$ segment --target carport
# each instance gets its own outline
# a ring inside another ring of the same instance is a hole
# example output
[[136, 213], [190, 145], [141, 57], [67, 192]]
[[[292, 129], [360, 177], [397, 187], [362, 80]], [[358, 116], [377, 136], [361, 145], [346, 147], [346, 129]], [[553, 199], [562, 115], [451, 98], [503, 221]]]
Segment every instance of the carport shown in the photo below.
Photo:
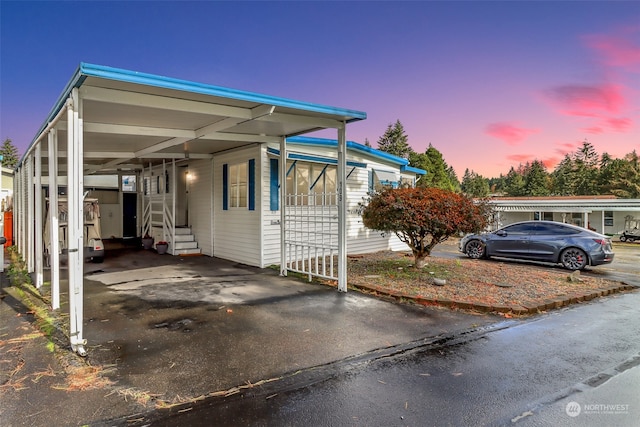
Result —
[[[60, 308], [60, 274], [58, 225], [61, 220], [55, 209], [49, 209], [49, 218], [43, 218], [44, 187], [53, 188], [66, 187], [67, 199], [68, 261], [70, 332], [71, 347], [79, 354], [86, 354], [83, 333], [83, 205], [85, 176], [117, 172], [121, 170], [139, 171], [159, 165], [175, 168], [176, 162], [185, 159], [212, 159], [216, 154], [246, 146], [265, 143], [278, 143], [280, 147], [278, 167], [279, 182], [286, 182], [287, 137], [325, 129], [335, 129], [337, 133], [338, 290], [346, 292], [346, 202], [345, 198], [346, 166], [346, 124], [367, 118], [363, 112], [297, 101], [149, 74], [96, 65], [81, 63], [47, 117], [15, 171], [14, 228], [16, 244], [39, 290], [43, 284], [43, 220], [51, 224], [50, 243], [51, 287], [52, 309]], [[286, 193], [280, 190], [281, 252], [281, 274], [286, 275], [285, 233], [287, 228]], [[48, 191], [49, 203], [56, 207], [58, 191]]]

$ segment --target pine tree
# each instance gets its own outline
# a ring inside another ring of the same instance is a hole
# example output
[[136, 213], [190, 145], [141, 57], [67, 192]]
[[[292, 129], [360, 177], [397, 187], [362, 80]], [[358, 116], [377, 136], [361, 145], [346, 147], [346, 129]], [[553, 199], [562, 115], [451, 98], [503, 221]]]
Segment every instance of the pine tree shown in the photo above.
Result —
[[489, 194], [489, 185], [488, 180], [475, 172], [466, 168], [461, 185], [462, 192], [469, 197], [480, 198], [487, 197]]
[[382, 151], [392, 154], [399, 157], [407, 159], [409, 158], [409, 154], [413, 152], [412, 148], [408, 145], [408, 137], [405, 132], [403, 126], [398, 119], [393, 126], [389, 124], [384, 134], [378, 139], [378, 148]]
[[550, 179], [545, 167], [542, 162], [535, 160], [529, 166], [524, 177], [524, 188], [526, 196], [548, 196], [550, 193]]
[[5, 140], [0, 148], [0, 154], [2, 157], [1, 163], [3, 167], [11, 168], [13, 169], [17, 165], [19, 160], [19, 156], [17, 148], [12, 143], [11, 139], [7, 138]]
[[415, 167], [423, 169], [428, 173], [419, 179], [417, 185], [420, 187], [434, 187], [455, 192], [459, 186], [456, 179], [453, 183], [448, 171], [449, 167], [444, 160], [442, 155], [436, 148], [429, 144], [429, 148], [423, 153], [417, 153], [413, 152], [409, 154], [409, 165]]

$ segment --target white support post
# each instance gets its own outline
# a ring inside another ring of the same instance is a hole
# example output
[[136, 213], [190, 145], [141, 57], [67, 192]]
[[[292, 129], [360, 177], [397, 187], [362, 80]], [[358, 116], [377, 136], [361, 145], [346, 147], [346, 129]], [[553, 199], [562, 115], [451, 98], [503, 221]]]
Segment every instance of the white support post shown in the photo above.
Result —
[[74, 88], [72, 94], [73, 102], [68, 111], [68, 170], [67, 174], [68, 181], [67, 185], [68, 193], [68, 253], [70, 328], [70, 341], [72, 349], [81, 356], [86, 356], [85, 348], [86, 342], [83, 338], [83, 270], [84, 255], [83, 234], [83, 199], [82, 195], [83, 189], [83, 152], [81, 106], [77, 88]]
[[43, 215], [42, 202], [42, 170], [41, 166], [42, 158], [42, 149], [41, 144], [39, 141], [35, 148], [35, 175], [34, 179], [35, 183], [34, 195], [35, 217], [35, 247], [34, 251], [35, 267], [35, 283], [36, 289], [41, 289], [43, 285], [43, 223], [42, 219]]
[[34, 273], [34, 230], [34, 220], [35, 202], [34, 191], [33, 156], [29, 155], [27, 161], [27, 211], [26, 232], [27, 238], [25, 248], [25, 258], [27, 266], [27, 273]]
[[287, 153], [286, 141], [286, 137], [283, 136], [280, 142], [279, 176], [279, 188], [280, 210], [280, 224], [281, 234], [280, 239], [281, 255], [280, 272], [281, 276], [287, 276], [287, 267], [286, 228], [286, 200], [287, 202], [286, 193]]
[[584, 218], [583, 228], [588, 229], [589, 229], [589, 223], [588, 216], [588, 212], [584, 212]]
[[20, 221], [19, 217], [22, 212], [21, 203], [22, 199], [21, 195], [22, 189], [22, 165], [15, 171], [14, 188], [14, 196], [13, 225], [14, 243], [20, 254], [21, 252], [20, 248], [21, 246], [21, 242], [19, 230], [20, 230]]
[[171, 183], [170, 189], [172, 197], [172, 229], [170, 230], [171, 234], [171, 243], [170, 252], [172, 255], [176, 255], [176, 248], [175, 250], [176, 242], [176, 214], [177, 180], [176, 165], [176, 161], [177, 160], [173, 159], [172, 164], [172, 172]]
[[347, 198], [346, 189], [346, 158], [347, 154], [346, 137], [346, 123], [342, 127], [338, 129], [338, 165], [337, 169], [338, 207], [338, 288], [339, 292], [347, 292], [347, 254], [346, 231]]
[[60, 308], [60, 289], [59, 242], [58, 192], [57, 175], [58, 168], [57, 159], [57, 154], [58, 138], [56, 129], [52, 129], [48, 134], [48, 158], [49, 180], [49, 211], [48, 209], [49, 233], [50, 241], [48, 242], [50, 250], [49, 257], [51, 288], [51, 299], [52, 309], [56, 310]]

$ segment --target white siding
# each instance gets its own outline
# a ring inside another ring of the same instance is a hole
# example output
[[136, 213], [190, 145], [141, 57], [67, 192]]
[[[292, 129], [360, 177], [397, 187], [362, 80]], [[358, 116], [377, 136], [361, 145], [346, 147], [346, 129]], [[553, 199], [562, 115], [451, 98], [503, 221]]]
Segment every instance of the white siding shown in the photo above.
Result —
[[[362, 156], [354, 157], [354, 152], [350, 151], [348, 160], [367, 164], [367, 169], [357, 167], [352, 173], [353, 166], [347, 166], [347, 198], [348, 202], [347, 211], [347, 252], [351, 254], [368, 253], [384, 250], [408, 250], [408, 247], [393, 234], [388, 234], [383, 237], [380, 232], [371, 230], [363, 226], [358, 204], [366, 199], [369, 188], [369, 171], [373, 169], [396, 170], [400, 177], [399, 166], [385, 164]], [[262, 267], [280, 264], [280, 211], [270, 211], [270, 160], [271, 156], [263, 155], [262, 160], [262, 178], [263, 184], [262, 205], [264, 206], [263, 217], [263, 260]], [[336, 152], [330, 148], [309, 146], [300, 147], [292, 144], [289, 148], [290, 151], [316, 156], [336, 158]], [[280, 149], [276, 145], [271, 148]], [[264, 147], [262, 153], [267, 153]]]
[[[261, 267], [266, 267], [272, 265], [280, 265], [280, 235], [281, 231], [280, 220], [280, 210], [275, 211], [271, 211], [270, 200], [270, 156], [266, 156], [266, 146], [262, 147], [262, 172], [261, 177], [263, 189], [261, 199], [263, 210], [263, 255]], [[281, 204], [278, 199], [278, 206]]]
[[197, 242], [203, 254], [213, 256], [214, 252], [213, 245], [214, 222], [213, 218], [214, 196], [214, 186], [212, 173], [213, 165], [213, 160], [200, 160], [196, 161], [190, 161], [188, 168], [190, 177], [189, 185], [189, 224]]
[[[261, 245], [262, 230], [260, 221], [262, 204], [260, 194], [262, 187], [261, 175], [262, 171], [262, 150], [256, 145], [249, 148], [235, 151], [217, 156], [214, 160], [213, 182], [214, 206], [213, 212], [214, 218], [214, 256], [254, 266], [262, 266]], [[256, 199], [255, 210], [251, 211], [246, 208], [231, 208], [223, 210], [222, 196], [223, 188], [222, 176], [223, 164], [230, 165], [248, 161], [255, 158], [256, 164]]]
[[[352, 254], [369, 253], [384, 250], [408, 250], [408, 247], [398, 239], [396, 235], [392, 233], [383, 235], [378, 231], [368, 229], [363, 225], [358, 205], [366, 200], [369, 189], [369, 170], [377, 167], [382, 168], [386, 166], [378, 164], [373, 164], [369, 160], [368, 165], [368, 169], [357, 168], [350, 176], [347, 181], [348, 212], [347, 217], [348, 222], [347, 227], [347, 253]], [[348, 167], [348, 171], [351, 171], [352, 167]], [[388, 165], [385, 169], [389, 169]]]

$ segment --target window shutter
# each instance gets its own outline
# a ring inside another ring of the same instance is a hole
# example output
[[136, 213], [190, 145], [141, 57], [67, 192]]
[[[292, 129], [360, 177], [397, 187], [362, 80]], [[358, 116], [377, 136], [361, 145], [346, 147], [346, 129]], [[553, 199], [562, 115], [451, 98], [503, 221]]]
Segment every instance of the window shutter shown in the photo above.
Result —
[[222, 193], [223, 199], [223, 210], [228, 210], [228, 164], [223, 164], [222, 178], [223, 194]]
[[248, 198], [249, 196], [248, 205], [248, 210], [255, 210], [255, 159], [250, 159], [248, 163]]
[[279, 184], [279, 176], [278, 159], [272, 158], [270, 161], [270, 210], [275, 211], [279, 210], [279, 196], [278, 192]]

